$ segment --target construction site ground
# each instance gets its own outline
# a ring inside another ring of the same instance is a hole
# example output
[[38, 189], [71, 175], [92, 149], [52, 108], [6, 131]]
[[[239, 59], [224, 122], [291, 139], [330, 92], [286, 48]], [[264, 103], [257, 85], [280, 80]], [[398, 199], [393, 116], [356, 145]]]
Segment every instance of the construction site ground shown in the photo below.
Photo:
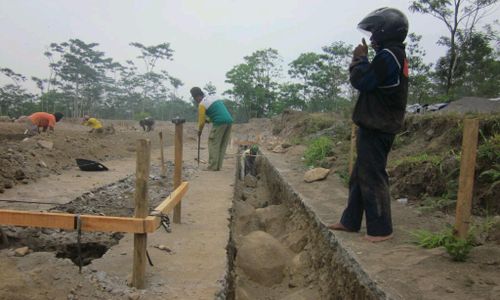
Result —
[[[147, 268], [146, 289], [137, 290], [126, 285], [132, 269], [133, 235], [126, 234], [107, 250], [102, 257], [96, 258], [78, 274], [78, 267], [69, 259], [56, 258], [54, 252], [36, 251], [21, 257], [15, 256], [14, 247], [0, 249], [0, 299], [212, 299], [224, 293], [228, 265], [226, 249], [229, 237], [230, 210], [232, 206], [235, 180], [236, 146], [229, 147], [222, 172], [202, 171], [206, 164], [196, 165], [196, 132], [194, 124], [186, 124], [184, 132], [184, 179], [190, 181], [190, 188], [182, 202], [182, 224], [172, 224], [172, 233], [167, 233], [161, 228], [148, 236], [148, 247], [154, 266]], [[159, 158], [157, 131], [162, 130], [165, 135], [167, 160], [173, 161], [173, 123], [160, 123], [155, 132], [145, 133], [135, 128], [133, 123], [115, 122], [116, 134], [104, 136], [89, 135], [84, 127], [70, 122], [58, 124], [55, 135], [36, 137], [23, 142], [22, 129], [19, 124], [0, 123], [3, 181], [13, 180], [0, 195], [1, 199], [33, 200], [55, 204], [25, 204], [21, 202], [0, 202], [1, 208], [25, 210], [68, 209], [68, 204], [84, 194], [124, 179], [135, 172], [135, 139], [151, 138], [153, 146], [152, 196], [156, 202], [172, 190], [171, 181], [172, 163], [166, 179], [157, 177]], [[453, 221], [453, 216], [440, 212], [422, 215], [413, 207], [393, 201], [393, 220], [395, 228], [395, 238], [387, 242], [374, 244], [362, 240], [364, 229], [359, 233], [330, 232], [353, 259], [356, 271], [366, 274], [391, 299], [500, 299], [500, 248], [497, 240], [472, 249], [470, 258], [464, 263], [453, 262], [442, 248], [425, 250], [411, 243], [411, 231], [422, 228], [436, 230]], [[347, 199], [347, 188], [333, 172], [325, 180], [306, 184], [302, 177], [307, 169], [302, 160], [305, 146], [293, 145], [284, 153], [276, 153], [266, 150], [268, 144], [276, 144], [282, 142], [268, 131], [272, 125], [261, 121], [234, 126], [233, 140], [251, 140], [257, 137], [262, 143], [262, 152], [322, 222], [323, 226], [338, 221]], [[110, 168], [109, 172], [87, 173], [76, 170], [73, 159], [80, 157], [99, 160]], [[54, 151], [48, 151], [36, 145], [38, 139], [54, 141]], [[207, 161], [206, 141], [209, 130], [205, 130], [202, 140], [202, 160]], [[62, 233], [42, 230], [43, 237]], [[24, 178], [15, 179], [17, 169], [23, 170]], [[106, 190], [108, 197], [115, 197], [120, 188], [113, 192]], [[85, 210], [84, 205], [75, 205], [74, 210]], [[293, 299], [308, 299], [307, 296], [297, 296]], [[131, 178], [126, 188], [130, 194]], [[68, 239], [76, 236], [68, 234]], [[114, 213], [123, 211], [117, 208]]]

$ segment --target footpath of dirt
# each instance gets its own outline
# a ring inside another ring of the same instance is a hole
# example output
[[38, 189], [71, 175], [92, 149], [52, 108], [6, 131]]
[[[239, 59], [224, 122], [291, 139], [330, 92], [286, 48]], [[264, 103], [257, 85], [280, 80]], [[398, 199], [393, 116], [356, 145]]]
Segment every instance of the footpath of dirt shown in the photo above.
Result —
[[[447, 223], [453, 223], [452, 217], [439, 213], [429, 216], [418, 214], [415, 209], [393, 201], [392, 213], [395, 230], [395, 238], [384, 243], [372, 244], [361, 239], [365, 232], [363, 227], [360, 233], [350, 233], [329, 231], [330, 238], [349, 254], [353, 261], [350, 268], [358, 269], [359, 274], [366, 274], [375, 285], [372, 290], [383, 292], [387, 298], [396, 299], [498, 299], [500, 295], [500, 247], [496, 244], [489, 243], [472, 249], [469, 260], [463, 263], [453, 262], [442, 248], [426, 250], [413, 245], [410, 232], [419, 229], [440, 230]], [[312, 183], [305, 183], [302, 176], [306, 170], [301, 161], [302, 149], [293, 147], [285, 154], [278, 154], [264, 151], [276, 171], [291, 187], [290, 197], [299, 197], [305, 206], [321, 223], [324, 231], [328, 231], [325, 226], [339, 220], [347, 199], [347, 190], [336, 176], [332, 174], [325, 180]]]

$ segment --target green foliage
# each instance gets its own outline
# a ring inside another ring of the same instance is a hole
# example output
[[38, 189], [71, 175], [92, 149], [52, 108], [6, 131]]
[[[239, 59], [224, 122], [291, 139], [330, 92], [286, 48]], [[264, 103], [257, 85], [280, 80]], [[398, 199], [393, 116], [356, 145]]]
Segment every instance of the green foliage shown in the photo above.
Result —
[[414, 103], [418, 103], [423, 104], [432, 102], [432, 99], [434, 87], [429, 75], [432, 64], [427, 64], [423, 61], [426, 54], [425, 50], [420, 47], [419, 43], [421, 40], [422, 36], [411, 32], [408, 36], [409, 42], [407, 48], [408, 56], [407, 56], [411, 72], [409, 79], [408, 102], [409, 104]]
[[[474, 39], [475, 31], [478, 24], [486, 14], [484, 12], [491, 6], [495, 4], [498, 0], [468, 1], [416, 0], [410, 2], [409, 10], [415, 12], [429, 15], [441, 20], [449, 33], [449, 36], [441, 37], [438, 43], [448, 47], [447, 55], [439, 59], [436, 65], [436, 78], [446, 95], [452, 95], [457, 96], [455, 87], [461, 88], [460, 80], [461, 74], [480, 72], [484, 72], [487, 70], [479, 71], [482, 65], [477, 65], [473, 59], [466, 59], [471, 56], [467, 52], [474, 52], [478, 43], [472, 44]], [[470, 87], [462, 90], [470, 95], [470, 93], [477, 95], [473, 92], [481, 83], [470, 77], [472, 81], [461, 81]], [[492, 78], [498, 90], [498, 78], [491, 77], [491, 75], [486, 75], [487, 78]], [[487, 56], [482, 57], [478, 54], [477, 58], [482, 59], [488, 59]], [[487, 84], [491, 84], [491, 80], [486, 80]], [[483, 43], [479, 48], [485, 48]], [[472, 86], [474, 86], [472, 90], [468, 90]], [[498, 65], [497, 59], [494, 63]], [[459, 70], [463, 67], [463, 71]]]
[[239, 106], [238, 108], [245, 114], [247, 119], [252, 118], [258, 118], [272, 115], [278, 112], [274, 111], [278, 90], [278, 85], [277, 80], [281, 75], [281, 59], [277, 50], [270, 48], [259, 50], [244, 58], [244, 63], [234, 66], [231, 70], [226, 73], [226, 82], [233, 86], [231, 89], [225, 91], [224, 94], [232, 96]]
[[500, 180], [500, 165], [496, 164], [497, 165], [494, 165], [492, 169], [487, 169], [489, 170], [484, 171], [480, 174], [480, 178], [483, 179], [484, 179], [489, 182], [496, 182]]
[[315, 166], [322, 162], [331, 152], [333, 148], [333, 143], [331, 139], [323, 136], [312, 140], [305, 151], [304, 156], [306, 164], [309, 165]]
[[439, 165], [443, 159], [443, 157], [438, 155], [433, 155], [425, 153], [421, 153], [423, 154], [419, 154], [412, 156], [408, 156], [404, 158], [400, 159], [395, 162], [395, 165], [399, 165], [404, 163], [406, 164], [410, 164], [415, 165], [424, 163], [428, 162], [435, 166], [439, 166]]
[[454, 238], [449, 241], [443, 245], [445, 248], [447, 252], [452, 258], [455, 262], [456, 261], [462, 262], [466, 260], [470, 251], [473, 247], [473, 246], [470, 241], [462, 239]]
[[489, 138], [486, 139], [484, 143], [481, 144], [478, 148], [477, 155], [479, 159], [486, 159], [492, 161], [498, 160], [500, 157], [500, 133], [495, 133], [494, 135]]
[[150, 117], [151, 115], [150, 113], [146, 112], [139, 112], [134, 115], [134, 120], [139, 121], [147, 117]]
[[429, 249], [435, 248], [443, 246], [451, 240], [453, 239], [453, 229], [450, 227], [448, 227], [443, 230], [439, 232], [434, 233], [427, 230], [418, 230], [411, 232], [411, 234], [415, 240], [414, 241], [417, 245], [424, 248]]
[[435, 248], [440, 247], [444, 247], [449, 255], [452, 257], [452, 260], [461, 262], [466, 260], [471, 249], [473, 248], [472, 238], [471, 234], [467, 239], [461, 239], [454, 236], [452, 227], [449, 227], [440, 232], [434, 233], [427, 230], [418, 230], [411, 233], [415, 239], [415, 243], [420, 246], [427, 249]]
[[427, 212], [442, 211], [449, 211], [449, 210], [454, 208], [456, 203], [456, 200], [455, 200], [450, 197], [427, 197], [421, 202], [421, 206], [417, 208], [419, 211], [429, 213]]
[[210, 80], [203, 88], [208, 95], [215, 95], [216, 93], [216, 88]]
[[344, 186], [348, 186], [350, 178], [350, 173], [349, 175], [348, 167], [343, 167], [345, 168], [339, 168], [335, 171], [340, 178]]
[[321, 112], [334, 110], [339, 111], [343, 110], [345, 105], [341, 102], [351, 102], [345, 99], [352, 99], [351, 95], [347, 95], [344, 91], [352, 92], [348, 78], [348, 64], [349, 64], [353, 47], [342, 42], [335, 42], [330, 45], [322, 48], [323, 52], [319, 54], [311, 52], [301, 54], [300, 56], [289, 64], [289, 74], [293, 79], [297, 79], [301, 83], [295, 84], [297, 91], [296, 95], [305, 105], [308, 111], [313, 112]]

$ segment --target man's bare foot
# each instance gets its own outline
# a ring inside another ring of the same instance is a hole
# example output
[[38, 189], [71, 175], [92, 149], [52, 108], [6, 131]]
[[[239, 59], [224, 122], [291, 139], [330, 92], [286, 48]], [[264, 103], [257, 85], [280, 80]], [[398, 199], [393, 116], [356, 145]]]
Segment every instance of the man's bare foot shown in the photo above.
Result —
[[393, 236], [391, 233], [390, 235], [384, 236], [374, 236], [366, 235], [362, 238], [365, 240], [373, 243], [382, 242], [393, 238]]
[[347, 228], [341, 223], [340, 222], [335, 224], [329, 225], [327, 227], [332, 230], [343, 231], [350, 232], [354, 232], [354, 231]]

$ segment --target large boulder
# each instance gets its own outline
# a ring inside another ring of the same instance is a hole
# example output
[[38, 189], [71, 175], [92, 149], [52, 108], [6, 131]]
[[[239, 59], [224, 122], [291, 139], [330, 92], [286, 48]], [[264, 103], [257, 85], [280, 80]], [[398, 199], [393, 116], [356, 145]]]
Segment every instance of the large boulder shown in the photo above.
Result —
[[291, 257], [291, 253], [276, 239], [268, 233], [261, 231], [254, 231], [243, 238], [236, 259], [236, 266], [240, 268], [250, 279], [264, 286], [270, 286], [281, 283], [284, 277], [284, 271]]
[[259, 208], [255, 210], [256, 217], [258, 221], [261, 228], [268, 233], [276, 237], [278, 237], [284, 230], [285, 221], [287, 216], [288, 212], [287, 208], [283, 205], [271, 205], [263, 208]]
[[239, 235], [245, 235], [251, 232], [259, 229], [259, 224], [258, 220], [255, 215], [255, 208], [247, 202], [236, 200], [233, 205], [233, 211], [235, 218], [235, 232]]

